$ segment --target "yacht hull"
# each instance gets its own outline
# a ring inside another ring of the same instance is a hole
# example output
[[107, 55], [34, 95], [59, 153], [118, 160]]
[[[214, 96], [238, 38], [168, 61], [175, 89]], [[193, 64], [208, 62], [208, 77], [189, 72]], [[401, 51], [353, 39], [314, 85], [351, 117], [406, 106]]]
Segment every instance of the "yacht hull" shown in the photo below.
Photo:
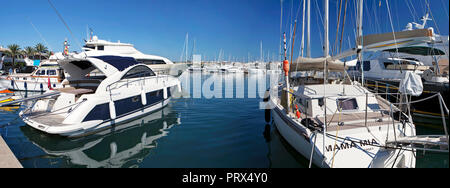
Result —
[[[303, 130], [292, 123], [288, 118], [284, 118], [283, 112], [278, 108], [274, 108], [271, 112], [276, 127], [278, 131], [285, 140], [299, 153], [308, 160], [310, 159], [312, 148], [312, 142], [307, 131]], [[315, 152], [313, 158], [313, 164], [321, 168], [330, 168], [326, 163], [322, 163], [323, 157], [317, 152]], [[314, 149], [317, 150], [317, 148]]]
[[352, 129], [344, 130], [327, 130], [325, 138], [322, 132], [315, 134], [308, 128], [302, 124], [293, 120], [296, 118], [288, 117], [283, 109], [280, 105], [276, 105], [271, 111], [275, 126], [283, 138], [299, 153], [309, 161], [311, 157], [311, 152], [314, 151], [312, 162], [316, 167], [323, 168], [414, 168], [416, 163], [415, 155], [415, 151], [394, 149], [387, 152], [383, 149], [387, 134], [389, 140], [395, 140], [395, 135], [400, 138], [403, 134], [410, 135], [415, 135], [415, 126], [407, 122], [405, 125], [396, 122], [396, 131], [393, 131], [393, 124], [386, 123], [375, 126]]
[[117, 118], [113, 119], [105, 120], [90, 121], [77, 124], [60, 126], [54, 125], [45, 124], [34, 119], [33, 116], [30, 116], [25, 113], [20, 114], [24, 122], [28, 125], [38, 130], [49, 134], [58, 135], [66, 137], [82, 137], [97, 133], [103, 131], [107, 129], [112, 129], [116, 126], [150, 114], [163, 108], [167, 106], [171, 100], [170, 98], [153, 105], [146, 107], [142, 109], [137, 109]]

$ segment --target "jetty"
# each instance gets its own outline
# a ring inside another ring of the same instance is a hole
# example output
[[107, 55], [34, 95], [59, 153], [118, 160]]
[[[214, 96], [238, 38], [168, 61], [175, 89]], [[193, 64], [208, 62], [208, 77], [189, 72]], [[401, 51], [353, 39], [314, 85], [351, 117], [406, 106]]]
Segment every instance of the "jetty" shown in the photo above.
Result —
[[24, 168], [12, 152], [2, 137], [0, 135], [0, 168]]

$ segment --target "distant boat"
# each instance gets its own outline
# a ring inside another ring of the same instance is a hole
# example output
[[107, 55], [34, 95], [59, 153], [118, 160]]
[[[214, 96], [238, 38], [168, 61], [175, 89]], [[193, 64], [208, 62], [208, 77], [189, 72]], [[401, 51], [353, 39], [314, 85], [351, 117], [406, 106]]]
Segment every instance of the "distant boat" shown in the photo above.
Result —
[[14, 92], [10, 91], [9, 90], [4, 88], [0, 88], [0, 110], [3, 110], [10, 111], [11, 108], [16, 108], [20, 105], [16, 104], [13, 104], [5, 106], [1, 105], [3, 102], [3, 104], [11, 102], [16, 100], [20, 98], [17, 96], [15, 96]]
[[[67, 85], [63, 88], [47, 92], [46, 94], [55, 96], [40, 98], [35, 104], [24, 110], [20, 114], [21, 119], [30, 126], [45, 133], [71, 137], [78, 137], [88, 135], [110, 127], [151, 113], [168, 105], [172, 97], [173, 92], [181, 90], [180, 81], [175, 77], [168, 75], [160, 75], [155, 73], [146, 65], [141, 63], [130, 57], [123, 57], [119, 55], [113, 56], [91, 56], [98, 53], [88, 52], [76, 54], [58, 61], [62, 68], [71, 75], [67, 79]], [[87, 75], [96, 69], [104, 75], [102, 76], [89, 76]]]
[[52, 89], [56, 89], [64, 87], [62, 83], [65, 78], [64, 70], [56, 63], [56, 56], [52, 56], [50, 60], [42, 62], [40, 66], [35, 70], [31, 73], [15, 73], [7, 75], [0, 75], [0, 87], [6, 88], [12, 90], [19, 91], [23, 91], [44, 92]]

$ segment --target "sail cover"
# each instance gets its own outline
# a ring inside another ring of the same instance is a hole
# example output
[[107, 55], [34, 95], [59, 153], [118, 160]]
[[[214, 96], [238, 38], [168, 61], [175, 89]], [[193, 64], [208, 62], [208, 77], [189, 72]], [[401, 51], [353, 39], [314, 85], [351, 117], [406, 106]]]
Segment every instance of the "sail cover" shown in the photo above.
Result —
[[401, 81], [399, 89], [399, 92], [403, 94], [406, 94], [414, 96], [419, 96], [422, 94], [423, 90], [423, 84], [420, 76], [410, 71], [406, 71], [408, 72], [405, 72], [405, 78]]
[[333, 72], [343, 72], [345, 68], [345, 66], [343, 62], [339, 60], [334, 60], [330, 57], [324, 58], [307, 58], [299, 57], [296, 61], [291, 64], [290, 72], [303, 71], [323, 71], [325, 66], [324, 62], [326, 62], [328, 71]]

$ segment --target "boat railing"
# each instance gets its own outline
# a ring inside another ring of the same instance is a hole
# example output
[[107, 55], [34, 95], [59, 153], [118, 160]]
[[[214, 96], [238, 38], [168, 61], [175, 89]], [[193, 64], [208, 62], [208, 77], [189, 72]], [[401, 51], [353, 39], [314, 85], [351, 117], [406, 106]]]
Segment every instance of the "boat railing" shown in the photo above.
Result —
[[[139, 83], [144, 83], [140, 85], [143, 87], [145, 86], [145, 82], [149, 80], [155, 80], [158, 82], [163, 81], [167, 81], [169, 76], [167, 75], [157, 75], [153, 76], [147, 77], [142, 77], [131, 79], [126, 79], [120, 80], [110, 84], [106, 87], [106, 92], [110, 92], [111, 95], [111, 91], [117, 89], [124, 87], [124, 86], [129, 87], [130, 84]], [[123, 83], [122, 84], [122, 85], [119, 84]]]

